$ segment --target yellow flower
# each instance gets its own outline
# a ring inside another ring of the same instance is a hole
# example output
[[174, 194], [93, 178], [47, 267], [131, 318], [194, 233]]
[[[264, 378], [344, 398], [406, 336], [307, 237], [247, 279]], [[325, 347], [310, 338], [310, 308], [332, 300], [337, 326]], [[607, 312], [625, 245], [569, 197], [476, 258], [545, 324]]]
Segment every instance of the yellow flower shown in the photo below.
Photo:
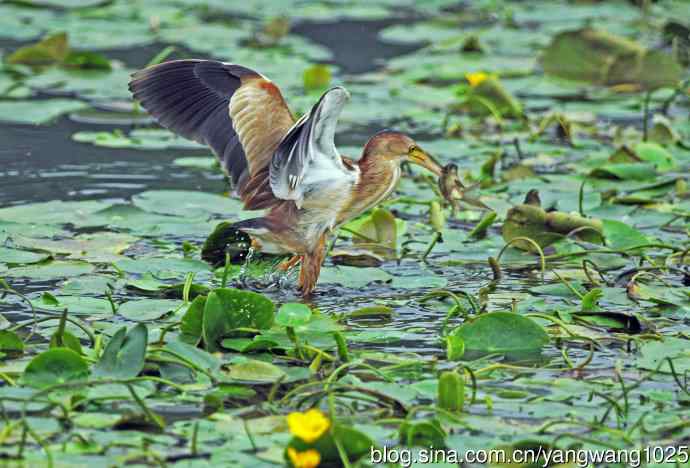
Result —
[[465, 76], [471, 87], [475, 87], [477, 86], [487, 79], [492, 76], [484, 72], [475, 72], [473, 73], [467, 73]]
[[319, 465], [321, 458], [319, 452], [314, 449], [309, 449], [303, 452], [299, 452], [295, 449], [291, 447], [288, 447], [287, 451], [289, 459], [295, 468], [315, 468]]
[[287, 416], [287, 422], [290, 432], [307, 443], [311, 443], [320, 438], [322, 434], [328, 430], [330, 426], [330, 422], [319, 409], [312, 409], [304, 413], [298, 412], [293, 412]]

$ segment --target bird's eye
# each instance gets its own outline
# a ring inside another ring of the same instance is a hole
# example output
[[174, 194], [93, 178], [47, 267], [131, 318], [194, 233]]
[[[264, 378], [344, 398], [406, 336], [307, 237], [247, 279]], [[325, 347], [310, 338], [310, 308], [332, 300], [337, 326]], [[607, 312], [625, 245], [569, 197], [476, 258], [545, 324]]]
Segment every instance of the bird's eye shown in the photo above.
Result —
[[418, 150], [418, 147], [415, 145], [411, 145], [408, 150], [408, 154], [412, 154], [414, 152]]

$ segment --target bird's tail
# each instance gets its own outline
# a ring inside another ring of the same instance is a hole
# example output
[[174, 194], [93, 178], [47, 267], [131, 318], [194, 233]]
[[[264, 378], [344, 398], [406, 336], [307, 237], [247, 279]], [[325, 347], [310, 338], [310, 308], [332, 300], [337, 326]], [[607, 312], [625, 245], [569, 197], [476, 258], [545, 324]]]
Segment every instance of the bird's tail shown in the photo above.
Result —
[[201, 256], [203, 260], [216, 266], [223, 265], [226, 260], [228, 254], [230, 262], [234, 264], [243, 263], [246, 259], [251, 249], [263, 255], [283, 255], [290, 253], [278, 245], [271, 232], [272, 226], [271, 219], [259, 217], [233, 223], [223, 222], [217, 225], [213, 232], [209, 235], [202, 248]]

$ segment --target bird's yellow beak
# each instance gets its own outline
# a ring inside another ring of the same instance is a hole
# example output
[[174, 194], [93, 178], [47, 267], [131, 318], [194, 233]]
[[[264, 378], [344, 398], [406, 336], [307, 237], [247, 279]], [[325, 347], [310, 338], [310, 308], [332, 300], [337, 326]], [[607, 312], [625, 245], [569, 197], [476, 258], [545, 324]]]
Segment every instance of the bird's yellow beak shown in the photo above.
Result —
[[408, 157], [411, 162], [420, 166], [430, 171], [439, 177], [443, 174], [443, 169], [441, 165], [429, 154], [417, 146], [416, 145], [411, 147], [408, 153]]

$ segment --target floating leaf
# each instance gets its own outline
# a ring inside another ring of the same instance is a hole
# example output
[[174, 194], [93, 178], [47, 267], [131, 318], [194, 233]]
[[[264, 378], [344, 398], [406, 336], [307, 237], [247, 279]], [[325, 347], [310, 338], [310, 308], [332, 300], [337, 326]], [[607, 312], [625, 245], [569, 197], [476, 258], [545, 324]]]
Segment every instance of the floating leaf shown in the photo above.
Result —
[[20, 267], [12, 268], [7, 271], [3, 276], [10, 277], [23, 277], [38, 280], [63, 279], [64, 278], [89, 274], [95, 272], [95, 267], [89, 263], [78, 261], [58, 261], [54, 260], [46, 263]]
[[138, 324], [128, 331], [125, 327], [120, 328], [112, 337], [108, 342], [99, 361], [95, 364], [93, 375], [99, 378], [128, 379], [135, 377], [140, 373], [144, 366], [145, 357], [148, 338], [148, 330], [144, 324]]
[[42, 124], [46, 124], [67, 113], [76, 111], [87, 107], [88, 105], [84, 102], [72, 99], [66, 99], [57, 98], [53, 99], [24, 101], [0, 101], [0, 122], [37, 125]]
[[329, 85], [331, 81], [331, 71], [329, 66], [325, 65], [313, 65], [304, 71], [303, 78], [304, 87], [307, 92], [325, 90]]
[[7, 248], [5, 247], [0, 247], [0, 263], [15, 264], [29, 264], [41, 262], [49, 258], [49, 255]]
[[285, 372], [277, 366], [273, 364], [256, 360], [247, 360], [247, 361], [231, 365], [227, 374], [230, 379], [241, 381], [246, 381], [264, 383], [270, 383], [275, 382], [285, 377]]
[[281, 306], [278, 311], [275, 318], [275, 324], [286, 327], [295, 327], [303, 325], [309, 322], [312, 313], [310, 308], [304, 304], [296, 303], [286, 303]]
[[608, 163], [592, 170], [591, 175], [595, 177], [615, 178], [625, 180], [646, 180], [654, 178], [656, 175], [655, 165], [650, 163]]
[[133, 204], [149, 212], [172, 215], [197, 217], [213, 214], [227, 215], [242, 211], [243, 207], [242, 203], [238, 200], [224, 196], [196, 191], [170, 190], [159, 190], [142, 192], [133, 197]]
[[181, 338], [184, 342], [196, 345], [200, 342], [202, 336], [203, 326], [203, 314], [206, 303], [207, 297], [203, 295], [200, 295], [195, 298], [189, 306], [182, 318], [180, 326]]
[[481, 315], [455, 329], [450, 335], [464, 339], [466, 350], [477, 351], [489, 353], [506, 353], [538, 351], [549, 342], [548, 334], [535, 322], [518, 314], [506, 312], [494, 312]]
[[110, 61], [103, 55], [99, 53], [86, 51], [72, 51], [63, 59], [63, 66], [84, 69], [104, 70], [108, 71], [112, 69]]
[[658, 51], [648, 50], [634, 41], [599, 30], [588, 28], [566, 31], [556, 35], [544, 52], [542, 62], [546, 73], [563, 78], [605, 85], [637, 85], [644, 89], [652, 90], [664, 87], [674, 87], [680, 79], [682, 71], [680, 66], [668, 55]]
[[216, 356], [196, 347], [180, 341], [173, 340], [167, 343], [165, 347], [192, 363], [199, 368], [203, 369], [208, 372], [214, 374], [218, 373], [221, 365], [220, 361]]
[[471, 85], [464, 95], [462, 103], [457, 106], [461, 109], [478, 116], [493, 115], [499, 118], [517, 118], [523, 116], [522, 106], [518, 99], [509, 92], [503, 85], [498, 78], [490, 76], [474, 85]]
[[633, 227], [626, 223], [615, 220], [603, 220], [602, 222], [603, 234], [609, 247], [613, 249], [625, 249], [636, 246], [645, 245], [648, 243], [646, 236]]
[[34, 305], [48, 310], [61, 311], [68, 308], [69, 313], [74, 315], [109, 316], [113, 314], [112, 307], [109, 300], [85, 296], [72, 296], [60, 295], [52, 297], [57, 303], [46, 301], [42, 299], [40, 303]]
[[594, 311], [598, 309], [598, 304], [599, 300], [603, 297], [603, 291], [599, 288], [595, 288], [586, 293], [582, 299], [581, 310], [584, 312], [590, 312]]
[[323, 268], [319, 280], [319, 284], [337, 283], [350, 288], [360, 288], [376, 281], [388, 282], [394, 278], [384, 270], [377, 268], [362, 268], [346, 266], [338, 266]]
[[239, 328], [246, 328], [265, 329], [270, 328], [274, 320], [275, 306], [269, 299], [262, 295], [254, 292], [225, 288], [214, 289], [209, 295], [204, 308], [202, 325], [204, 342], [207, 350], [214, 351], [218, 349], [218, 340], [233, 330]]
[[69, 332], [65, 330], [63, 330], [61, 335], [58, 335], [58, 331], [51, 336], [49, 346], [51, 348], [62, 348], [62, 347], [70, 349], [81, 355], [82, 354], [82, 349], [80, 341], [76, 336]]
[[33, 358], [26, 368], [23, 378], [23, 382], [27, 385], [36, 388], [44, 388], [61, 384], [78, 382], [87, 378], [89, 374], [88, 364], [79, 354], [72, 350], [67, 348], [53, 348], [44, 352]]
[[[578, 230], [577, 237], [593, 242], [600, 242], [601, 238], [601, 220], [584, 218], [579, 215], [556, 211], [547, 212], [541, 207], [528, 204], [522, 204], [514, 207], [509, 210], [502, 228], [502, 236], [507, 243], [518, 237], [525, 237], [531, 239], [543, 248], [561, 239], [573, 231]], [[519, 240], [512, 245], [524, 250], [533, 251], [535, 247], [526, 241]]]
[[674, 157], [663, 147], [657, 143], [651, 142], [640, 142], [635, 147], [635, 152], [641, 160], [654, 164], [657, 170], [661, 172], [668, 171], [674, 168], [676, 164]]
[[35, 44], [28, 45], [20, 48], [11, 54], [6, 59], [7, 63], [14, 64], [37, 65], [48, 65], [62, 62], [67, 56], [69, 52], [67, 33], [61, 32], [46, 37], [39, 42]]
[[361, 235], [353, 235], [353, 240], [358, 246], [363, 247], [365, 246], [376, 254], [386, 257], [394, 256], [397, 248], [398, 227], [395, 216], [388, 210], [380, 208], [376, 208], [369, 217], [362, 222], [356, 231]]
[[23, 352], [24, 348], [24, 343], [21, 339], [15, 332], [8, 330], [0, 330], [0, 352], [5, 353], [19, 353]]
[[119, 306], [117, 313], [121, 316], [133, 321], [147, 321], [159, 319], [163, 316], [175, 310], [181, 305], [181, 301], [166, 299], [141, 299], [143, 300], [128, 301]]

